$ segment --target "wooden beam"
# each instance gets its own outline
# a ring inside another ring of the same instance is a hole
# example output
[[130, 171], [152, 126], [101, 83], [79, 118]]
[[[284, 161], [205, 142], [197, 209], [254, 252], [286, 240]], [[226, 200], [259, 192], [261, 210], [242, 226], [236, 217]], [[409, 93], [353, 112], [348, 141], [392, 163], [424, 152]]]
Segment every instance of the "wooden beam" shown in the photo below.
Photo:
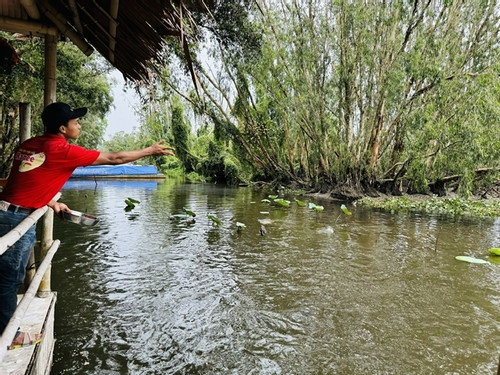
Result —
[[65, 17], [60, 13], [51, 5], [47, 1], [43, 1], [40, 5], [43, 13], [59, 30], [60, 32], [68, 37], [85, 55], [90, 56], [94, 51], [93, 47], [84, 40], [75, 30], [71, 28], [67, 21]]
[[75, 0], [69, 0], [69, 4], [71, 9], [73, 13], [73, 17], [75, 26], [79, 33], [83, 35], [84, 34], [79, 15]]
[[116, 22], [118, 14], [119, 6], [119, 0], [112, 0], [110, 3], [110, 14], [114, 22], [110, 22], [109, 25], [109, 31], [111, 35], [112, 38], [110, 38], [109, 45], [110, 52], [109, 53], [110, 60], [114, 65], [115, 59], [116, 38], [117, 30], [117, 24]]
[[58, 30], [54, 27], [42, 24], [42, 23], [31, 21], [14, 19], [9, 17], [0, 16], [0, 29], [9, 32], [15, 33], [19, 33], [25, 35], [30, 35], [43, 36], [47, 35], [56, 36], [59, 34]]
[[36, 19], [36, 20], [40, 19], [40, 13], [36, 4], [34, 0], [20, 0], [21, 5], [22, 5], [31, 19]]

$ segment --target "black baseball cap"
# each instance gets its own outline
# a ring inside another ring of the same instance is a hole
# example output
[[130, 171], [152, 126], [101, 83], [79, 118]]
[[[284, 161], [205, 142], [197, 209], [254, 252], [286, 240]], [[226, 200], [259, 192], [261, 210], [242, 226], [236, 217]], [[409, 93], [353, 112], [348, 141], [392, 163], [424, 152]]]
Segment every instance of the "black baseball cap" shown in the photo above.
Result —
[[79, 118], [83, 116], [87, 113], [87, 108], [85, 107], [73, 109], [67, 104], [63, 102], [54, 102], [56, 103], [49, 104], [44, 110], [42, 114], [42, 119], [44, 126], [48, 132], [57, 134], [59, 127], [63, 125], [67, 125], [68, 121], [72, 119]]

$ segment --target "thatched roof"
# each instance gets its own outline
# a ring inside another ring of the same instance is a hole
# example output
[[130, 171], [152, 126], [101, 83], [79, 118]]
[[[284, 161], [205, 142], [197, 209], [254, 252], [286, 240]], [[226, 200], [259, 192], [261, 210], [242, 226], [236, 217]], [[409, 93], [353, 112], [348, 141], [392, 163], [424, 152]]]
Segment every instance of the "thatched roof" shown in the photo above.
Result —
[[85, 54], [90, 55], [95, 49], [128, 78], [135, 81], [147, 79], [150, 73], [151, 62], [160, 57], [164, 36], [174, 36], [183, 41], [185, 26], [191, 12], [206, 12], [213, 4], [213, 0], [193, 0], [189, 1], [149, 0], [142, 1], [124, 0], [10, 0], [0, 2], [0, 30], [31, 35], [63, 35], [80, 48]]

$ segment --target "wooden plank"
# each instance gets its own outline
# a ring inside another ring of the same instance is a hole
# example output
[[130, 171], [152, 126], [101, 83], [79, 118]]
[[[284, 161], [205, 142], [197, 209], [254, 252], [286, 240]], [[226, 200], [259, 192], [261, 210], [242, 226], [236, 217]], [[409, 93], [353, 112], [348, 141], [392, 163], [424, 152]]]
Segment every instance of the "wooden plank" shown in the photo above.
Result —
[[[54, 342], [54, 311], [56, 298], [56, 294], [52, 293], [51, 297], [45, 298], [34, 298], [30, 305], [29, 309], [25, 315], [20, 327], [22, 331], [27, 331], [31, 333], [36, 333], [41, 332], [43, 335], [43, 341], [38, 345], [8, 351], [6, 356], [0, 366], [0, 374], [5, 375], [41, 375], [48, 374], [51, 370], [46, 368], [51, 365]], [[18, 296], [19, 300], [23, 296]]]

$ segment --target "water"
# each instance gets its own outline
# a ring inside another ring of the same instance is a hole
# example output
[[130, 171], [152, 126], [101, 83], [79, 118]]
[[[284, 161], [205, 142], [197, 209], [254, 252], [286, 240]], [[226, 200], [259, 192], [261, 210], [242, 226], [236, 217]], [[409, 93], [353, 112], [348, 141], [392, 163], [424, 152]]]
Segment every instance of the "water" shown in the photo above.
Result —
[[[500, 220], [456, 221], [417, 215], [395, 215], [348, 206], [354, 215], [348, 217], [339, 210], [343, 202], [298, 198], [325, 206], [323, 213], [293, 204], [288, 208], [261, 203], [266, 196], [247, 188], [227, 188], [211, 185], [190, 185], [167, 182], [71, 182], [64, 188], [62, 200], [75, 210], [96, 214], [102, 220], [95, 227], [86, 227], [56, 221], [55, 236], [63, 242], [53, 262], [52, 288], [58, 292], [56, 311], [56, 344], [52, 374], [263, 374], [495, 374], [500, 352], [500, 264], [472, 265], [454, 260], [456, 255], [471, 255], [488, 260], [487, 248], [500, 246]], [[127, 213], [124, 208], [127, 197], [139, 200], [137, 207]], [[259, 219], [269, 219], [266, 236], [261, 236]], [[207, 213], [216, 214], [223, 224], [218, 227], [207, 218]], [[185, 206], [196, 213], [194, 221], [182, 211]], [[238, 231], [236, 222], [244, 223], [246, 227]]]

